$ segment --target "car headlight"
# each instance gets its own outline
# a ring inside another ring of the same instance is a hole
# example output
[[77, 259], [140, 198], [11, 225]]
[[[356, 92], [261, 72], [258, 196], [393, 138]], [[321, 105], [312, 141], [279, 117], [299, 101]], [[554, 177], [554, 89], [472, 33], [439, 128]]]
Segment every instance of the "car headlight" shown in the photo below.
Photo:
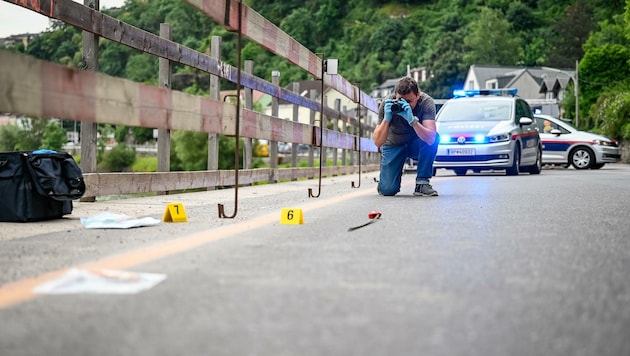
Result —
[[617, 147], [617, 142], [615, 141], [610, 141], [598, 139], [594, 140], [593, 139], [593, 143], [598, 145], [605, 146]]
[[510, 135], [506, 133], [503, 134], [495, 135], [488, 136], [488, 142], [491, 143], [501, 142], [510, 140]]

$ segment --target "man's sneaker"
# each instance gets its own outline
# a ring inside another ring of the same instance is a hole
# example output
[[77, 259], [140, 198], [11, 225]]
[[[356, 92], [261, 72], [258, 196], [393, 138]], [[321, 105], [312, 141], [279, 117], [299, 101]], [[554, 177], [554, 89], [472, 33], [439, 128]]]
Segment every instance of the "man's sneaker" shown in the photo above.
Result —
[[413, 194], [415, 196], [438, 196], [438, 192], [432, 188], [433, 187], [429, 184], [416, 184], [415, 190]]

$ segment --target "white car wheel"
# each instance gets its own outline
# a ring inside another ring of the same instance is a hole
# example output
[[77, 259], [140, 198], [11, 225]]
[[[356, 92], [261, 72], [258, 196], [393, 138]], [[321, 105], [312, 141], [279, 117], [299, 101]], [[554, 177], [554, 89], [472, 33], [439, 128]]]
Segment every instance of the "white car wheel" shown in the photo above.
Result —
[[575, 169], [586, 169], [590, 168], [593, 163], [593, 159], [594, 157], [592, 152], [590, 149], [583, 147], [578, 147], [571, 152], [570, 156], [571, 160], [571, 164], [573, 165]]

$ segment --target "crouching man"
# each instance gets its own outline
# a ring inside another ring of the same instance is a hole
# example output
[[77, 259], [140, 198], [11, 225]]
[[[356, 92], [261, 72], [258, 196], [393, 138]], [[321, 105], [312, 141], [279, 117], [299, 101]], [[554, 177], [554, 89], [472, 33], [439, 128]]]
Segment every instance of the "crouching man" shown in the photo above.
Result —
[[438, 192], [430, 185], [430, 179], [433, 175], [433, 164], [437, 151], [439, 136], [436, 131], [435, 119], [436, 115], [435, 103], [432, 97], [425, 93], [420, 92], [417, 82], [413, 78], [403, 77], [397, 82], [394, 93], [384, 99], [379, 108], [379, 122], [374, 131], [373, 138], [376, 146], [380, 148], [382, 154], [381, 158], [380, 177], [377, 188], [379, 194], [387, 196], [394, 196], [400, 191], [403, 165], [407, 158], [418, 159], [415, 189], [413, 195], [418, 196], [438, 196]]

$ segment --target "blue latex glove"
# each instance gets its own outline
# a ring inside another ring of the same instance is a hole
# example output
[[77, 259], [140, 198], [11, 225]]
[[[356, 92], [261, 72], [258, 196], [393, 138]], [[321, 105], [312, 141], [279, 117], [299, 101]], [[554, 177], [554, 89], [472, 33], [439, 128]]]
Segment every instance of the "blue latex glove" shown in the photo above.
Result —
[[50, 154], [57, 153], [56, 151], [47, 149], [38, 149], [40, 150], [35, 150], [31, 152], [34, 154]]
[[386, 99], [384, 102], [384, 117], [385, 121], [390, 122], [391, 122], [393, 115], [391, 108], [392, 106], [392, 99]]
[[399, 115], [403, 118], [411, 125], [417, 120], [414, 116], [410, 104], [405, 100], [401, 98], [399, 101], [401, 104], [402, 111], [397, 114]]

